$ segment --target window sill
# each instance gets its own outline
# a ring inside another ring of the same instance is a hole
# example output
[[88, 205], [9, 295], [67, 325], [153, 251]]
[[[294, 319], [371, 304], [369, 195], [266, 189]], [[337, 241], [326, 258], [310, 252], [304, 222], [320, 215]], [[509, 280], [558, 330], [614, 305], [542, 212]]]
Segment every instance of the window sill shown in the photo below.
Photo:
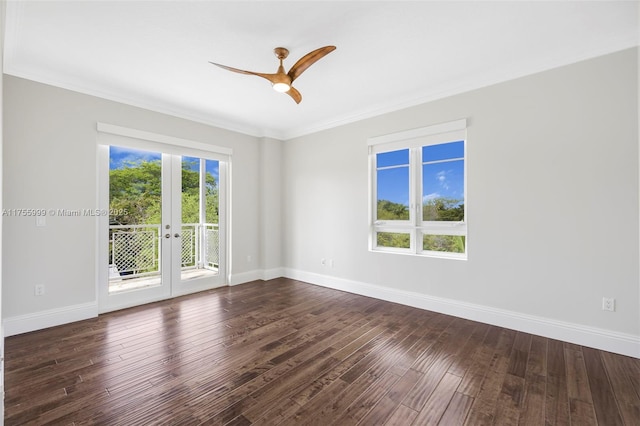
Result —
[[467, 254], [459, 253], [438, 252], [432, 251], [426, 251], [418, 253], [403, 249], [398, 249], [388, 248], [383, 249], [379, 248], [373, 248], [368, 251], [375, 253], [394, 254], [426, 258], [446, 259], [453, 260], [460, 260], [464, 261], [468, 260]]

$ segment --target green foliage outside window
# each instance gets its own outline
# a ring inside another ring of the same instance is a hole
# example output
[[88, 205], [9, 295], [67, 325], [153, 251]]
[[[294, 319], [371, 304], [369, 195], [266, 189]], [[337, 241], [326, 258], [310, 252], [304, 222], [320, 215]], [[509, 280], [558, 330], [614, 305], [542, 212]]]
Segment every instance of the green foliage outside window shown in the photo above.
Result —
[[[435, 198], [424, 203], [423, 208], [423, 221], [464, 221], [464, 204], [458, 200], [442, 198]], [[377, 205], [377, 220], [409, 220], [409, 210], [408, 206], [399, 203], [395, 203], [387, 200], [378, 200]]]
[[436, 198], [427, 201], [423, 205], [423, 221], [464, 221], [464, 203], [461, 203], [460, 200], [444, 198]]
[[399, 203], [395, 203], [387, 200], [379, 200], [377, 204], [377, 220], [409, 220], [409, 211], [408, 207], [404, 205]]
[[[127, 213], [110, 217], [110, 223], [122, 225], [145, 224], [161, 224], [161, 164], [160, 160], [146, 161], [127, 162], [124, 167], [110, 170], [109, 174], [110, 196], [110, 207], [111, 211]], [[199, 223], [199, 170], [191, 170], [192, 163], [182, 162], [182, 223]], [[207, 172], [205, 178], [206, 186], [205, 190], [206, 204], [206, 223], [218, 223], [218, 191], [216, 179], [212, 174]]]
[[[459, 200], [443, 198], [435, 198], [423, 203], [423, 221], [464, 221], [464, 204]], [[466, 237], [458, 235], [423, 235], [423, 250], [456, 253], [465, 253]], [[408, 206], [386, 200], [379, 200], [377, 204], [377, 220], [409, 220], [409, 211]], [[377, 246], [382, 247], [410, 248], [410, 235], [406, 233], [377, 232]]]
[[423, 235], [423, 250], [458, 253], [465, 253], [465, 248], [466, 240], [465, 236], [453, 235]]
[[410, 235], [405, 233], [379, 232], [377, 234], [377, 245], [381, 247], [410, 248]]

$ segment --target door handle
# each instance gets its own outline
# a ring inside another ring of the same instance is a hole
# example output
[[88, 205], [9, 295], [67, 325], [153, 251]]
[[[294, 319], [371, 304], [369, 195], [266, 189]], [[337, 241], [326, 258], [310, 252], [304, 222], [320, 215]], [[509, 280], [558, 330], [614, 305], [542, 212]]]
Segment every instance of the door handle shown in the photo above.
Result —
[[165, 234], [165, 238], [170, 238], [170, 234], [166, 233], [168, 234]]
[[180, 236], [180, 234], [179, 233], [175, 233], [174, 236], [175, 238], [179, 238]]

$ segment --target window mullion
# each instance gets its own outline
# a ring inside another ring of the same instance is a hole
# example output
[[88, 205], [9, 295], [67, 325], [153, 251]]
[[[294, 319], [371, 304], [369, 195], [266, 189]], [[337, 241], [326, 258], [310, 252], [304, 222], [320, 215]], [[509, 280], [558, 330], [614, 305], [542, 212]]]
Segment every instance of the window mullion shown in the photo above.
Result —
[[411, 249], [413, 253], [418, 253], [419, 237], [418, 233], [420, 224], [422, 219], [420, 212], [422, 204], [420, 194], [422, 190], [421, 186], [421, 166], [420, 168], [422, 152], [420, 147], [415, 147], [410, 149], [410, 208], [411, 212], [410, 215], [412, 229], [411, 230]]

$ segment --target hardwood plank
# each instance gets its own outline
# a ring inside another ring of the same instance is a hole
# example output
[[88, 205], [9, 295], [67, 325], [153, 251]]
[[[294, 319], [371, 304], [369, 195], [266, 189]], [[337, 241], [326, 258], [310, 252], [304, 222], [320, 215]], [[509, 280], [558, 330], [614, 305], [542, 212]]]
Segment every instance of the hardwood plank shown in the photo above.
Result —
[[571, 398], [569, 402], [571, 420], [571, 424], [583, 425], [587, 426], [594, 425], [598, 424], [596, 419], [594, 410], [593, 405], [580, 400]]
[[590, 425], [597, 424], [594, 409], [592, 396], [585, 364], [581, 347], [574, 345], [565, 343], [564, 347], [567, 377], [567, 389], [569, 400], [570, 416], [572, 424]]
[[[311, 370], [311, 376], [308, 371], [300, 370], [297, 374], [288, 376], [286, 380], [282, 379], [273, 382], [252, 395], [255, 398], [260, 397], [262, 403], [257, 403], [243, 411], [245, 415], [250, 418], [258, 418], [273, 405], [278, 396], [283, 394], [287, 395], [289, 394], [293, 395], [300, 389], [305, 387], [309, 383], [313, 381], [327, 371], [334, 362], [333, 358], [329, 358], [327, 363], [320, 364], [316, 370]], [[340, 378], [343, 382], [344, 373]], [[353, 383], [353, 381], [345, 381], [348, 383]], [[328, 353], [332, 350], [328, 349]]]
[[[362, 416], [372, 421], [381, 422], [380, 417], [388, 417], [395, 409], [399, 401], [393, 402], [393, 399], [398, 397], [398, 391], [402, 392], [403, 387], [407, 391], [411, 386], [411, 373], [405, 374], [400, 381], [395, 373], [397, 371], [407, 371], [403, 368], [398, 368], [397, 360], [399, 359], [401, 364], [407, 365], [411, 363], [409, 360], [415, 356], [406, 354], [416, 354], [410, 350], [420, 346], [420, 336], [425, 333], [414, 334], [411, 330], [417, 329], [415, 324], [408, 327], [408, 331], [412, 333], [403, 338], [406, 334], [398, 333], [394, 339], [397, 343], [393, 349], [390, 349], [387, 355], [378, 356], [381, 362], [388, 362], [386, 376], [395, 378], [392, 380], [400, 385], [393, 384], [388, 391], [386, 386], [382, 387], [378, 386], [376, 390], [384, 389], [384, 399], [376, 397], [366, 402], [361, 402], [359, 407], [355, 409], [350, 406], [347, 410], [345, 415], [349, 417], [342, 419], [339, 423], [347, 422], [352, 423], [359, 420]], [[347, 370], [350, 374], [357, 370], [351, 368]], [[344, 381], [347, 374], [339, 376]], [[375, 405], [373, 409], [366, 413], [372, 405]], [[304, 404], [303, 400], [300, 404]]]
[[[409, 369], [393, 384], [385, 395], [378, 402], [373, 408], [359, 423], [365, 425], [372, 424], [381, 424], [391, 419], [398, 406], [417, 382], [422, 375], [414, 370]], [[392, 373], [396, 369], [391, 369]]]
[[434, 391], [424, 405], [415, 420], [415, 423], [420, 424], [438, 424], [455, 393], [455, 389], [459, 386], [461, 379], [460, 377], [450, 373], [445, 373], [442, 379], [438, 384]]
[[[396, 381], [398, 377], [389, 372], [391, 365], [387, 361], [394, 357], [394, 349], [401, 345], [403, 341], [411, 336], [411, 325], [401, 329], [395, 335], [379, 345], [376, 350], [383, 352], [377, 358], [376, 362], [372, 363], [369, 354], [340, 376], [339, 381], [348, 384], [341, 393], [330, 397], [333, 401], [330, 408], [322, 409], [322, 419], [327, 422], [348, 412], [351, 404], [361, 396], [367, 394], [366, 389], [374, 386], [382, 377], [386, 377], [389, 382]], [[310, 421], [309, 413], [315, 405], [313, 400], [310, 406], [304, 405], [291, 419], [294, 423]], [[377, 400], [372, 403], [368, 401], [364, 406], [366, 411], [360, 411], [357, 417], [364, 415]], [[385, 392], [379, 394], [380, 398], [386, 392], [387, 385], [382, 387]], [[357, 366], [364, 365], [366, 369]]]
[[527, 361], [531, 342], [531, 335], [521, 332], [517, 332], [511, 352], [507, 373], [522, 378], [524, 378], [526, 370]]
[[606, 352], [601, 352], [601, 354], [607, 375], [611, 382], [614, 396], [618, 404], [622, 418], [625, 424], [631, 425], [640, 419], [640, 393], [634, 388], [633, 379], [635, 378], [640, 380], [640, 360]]
[[[263, 367], [256, 367], [256, 373], [261, 373], [252, 380], [241, 386], [225, 386], [213, 391], [225, 396], [219, 399], [214, 399], [215, 403], [206, 405], [204, 410], [198, 410], [204, 418], [213, 421], [224, 419], [237, 412], [253, 420], [256, 416], [262, 415], [264, 411], [271, 409], [279, 398], [281, 400], [289, 397], [296, 392], [296, 387], [302, 386], [310, 380], [309, 375], [313, 377], [325, 370], [335, 362], [331, 354], [333, 350], [329, 344], [327, 348], [322, 349], [323, 345], [319, 344], [304, 352], [297, 354], [292, 358], [285, 360], [279, 364], [266, 363]], [[340, 333], [348, 333], [348, 330], [344, 330]], [[341, 334], [335, 337], [340, 338]], [[194, 403], [198, 403], [197, 399]]]
[[334, 424], [345, 425], [357, 425], [369, 413], [376, 404], [389, 390], [399, 379], [398, 376], [388, 371], [381, 375], [379, 379], [374, 382], [352, 402], [342, 414], [334, 422]]
[[6, 338], [5, 425], [181, 424], [290, 425], [326, 425], [495, 424], [551, 425], [636, 424], [640, 414], [640, 360], [541, 337], [285, 279], [278, 279], [213, 290], [111, 313], [88, 320]]
[[599, 352], [594, 349], [584, 347], [582, 350], [584, 356], [585, 366], [588, 373], [588, 378], [596, 417], [600, 423], [605, 423], [609, 425], [623, 425], [623, 421], [619, 413], [614, 393], [604, 368]]
[[444, 330], [439, 335], [433, 345], [419, 357], [416, 360], [412, 365], [411, 368], [424, 373], [430, 369], [432, 364], [439, 360], [444, 356], [451, 358], [449, 364], [453, 363], [453, 358], [466, 342], [473, 330], [469, 323], [461, 319], [453, 319]]
[[463, 425], [470, 409], [473, 403], [474, 398], [468, 396], [459, 392], [455, 392], [449, 404], [441, 418], [438, 424], [445, 426], [450, 426]]
[[333, 368], [326, 372], [303, 388], [298, 391], [297, 395], [293, 396], [292, 399], [301, 406], [306, 404], [325, 388], [335, 381], [361, 359], [368, 350], [370, 350], [371, 346], [376, 344], [377, 340], [382, 332], [382, 327], [376, 327], [364, 333], [357, 339], [353, 340], [357, 349], [354, 353], [351, 349], [345, 351], [340, 350], [332, 355], [334, 362]]
[[375, 406], [357, 423], [362, 425], [379, 424], [383, 424], [389, 420], [397, 408], [398, 404], [394, 402], [389, 398], [385, 396], [378, 401]]
[[415, 361], [411, 368], [424, 374], [418, 381], [414, 387], [403, 401], [403, 404], [416, 411], [420, 412], [424, 405], [456, 359], [466, 342], [473, 332], [473, 326], [463, 320], [454, 320], [440, 335], [435, 344], [426, 351]]
[[400, 405], [387, 421], [383, 424], [386, 426], [402, 426], [411, 425], [414, 421], [418, 414], [418, 412], [410, 408], [403, 405]]
[[547, 376], [547, 363], [548, 343], [548, 339], [538, 336], [532, 336], [530, 349], [526, 371], [526, 375], [535, 375], [545, 377]]
[[[327, 362], [321, 365], [316, 370], [306, 368], [305, 377], [300, 380], [295, 387], [296, 382], [292, 382], [289, 378], [286, 382], [283, 382], [283, 386], [290, 388], [279, 392], [280, 395], [285, 396], [298, 404], [302, 407], [306, 401], [300, 398], [300, 391], [307, 389], [308, 383], [315, 383], [318, 378], [323, 377], [330, 374], [331, 366], [335, 365], [335, 359], [332, 355]], [[275, 400], [267, 406], [256, 404], [245, 411], [245, 416], [251, 419], [270, 419], [273, 415], [270, 411], [283, 409], [281, 401]], [[251, 395], [254, 398], [258, 397], [261, 393], [255, 393]], [[274, 390], [265, 388], [265, 391], [271, 392]], [[343, 380], [341, 375], [340, 377], [333, 376], [337, 379]], [[317, 387], [314, 388], [316, 392], [321, 391]]]
[[506, 376], [509, 363], [509, 357], [516, 333], [510, 330], [502, 330], [500, 333], [494, 354], [487, 366], [488, 370], [482, 382], [481, 388], [475, 398], [465, 424], [472, 425], [478, 425], [493, 424], [497, 406], [497, 402]]
[[416, 384], [423, 375], [423, 374], [411, 369], [404, 374], [396, 384], [392, 387], [387, 395], [390, 401], [391, 401], [397, 405], [401, 403], [406, 397], [409, 392]]
[[547, 380], [545, 396], [545, 424], [550, 425], [569, 425], [570, 421], [566, 367], [564, 350], [562, 342], [555, 340], [548, 340], [547, 365]]
[[547, 365], [546, 359], [547, 353], [547, 340], [537, 336], [533, 336], [531, 340], [531, 345], [526, 370], [525, 381], [524, 398], [519, 418], [522, 425], [543, 425], [545, 420], [545, 400]]
[[495, 424], [518, 424], [520, 421], [520, 412], [522, 408], [524, 395], [525, 382], [523, 378], [509, 373], [505, 375], [501, 390], [498, 396], [494, 417]]
[[[260, 376], [260, 382], [256, 385], [249, 384], [246, 389], [238, 389], [239, 393], [234, 391], [230, 396], [233, 400], [226, 398], [231, 403], [226, 410], [227, 411], [236, 409], [235, 405], [240, 406], [246, 415], [253, 416], [248, 410], [262, 414], [261, 407], [273, 407], [274, 400], [270, 397], [264, 398], [260, 398], [260, 394], [273, 394], [282, 397], [276, 389], [283, 389], [291, 394], [295, 393], [296, 389], [292, 389], [291, 382], [286, 382], [282, 379], [278, 380], [278, 377], [286, 375], [290, 380], [291, 377], [287, 371], [295, 371], [299, 374], [304, 374], [304, 365], [301, 369], [295, 370], [298, 362], [290, 362], [296, 359], [305, 360], [309, 355], [302, 353], [292, 359], [282, 364]], [[312, 354], [322, 349], [324, 354], [330, 355], [329, 363], [334, 362], [334, 352], [338, 350], [335, 346], [335, 342], [329, 342], [325, 345], [329, 347], [323, 350], [323, 345], [318, 345], [317, 349], [311, 348], [308, 354]], [[300, 376], [296, 381], [301, 387], [305, 383], [312, 380], [304, 376]], [[320, 364], [317, 370], [318, 373], [324, 366]], [[337, 335], [342, 342], [342, 334]], [[208, 407], [209, 412], [213, 407]], [[220, 415], [225, 416], [224, 411]]]
[[471, 357], [471, 362], [459, 386], [457, 391], [474, 398], [480, 390], [485, 376], [487, 373], [487, 366], [489, 365], [498, 343], [500, 332], [500, 328], [492, 327], [487, 332], [481, 346]]
[[448, 371], [449, 373], [457, 375], [460, 377], [464, 377], [469, 369], [470, 369], [476, 357], [476, 353], [480, 352], [482, 348], [482, 344], [490, 327], [485, 324], [475, 323], [473, 332], [463, 347], [457, 352], [456, 357], [453, 361]]

